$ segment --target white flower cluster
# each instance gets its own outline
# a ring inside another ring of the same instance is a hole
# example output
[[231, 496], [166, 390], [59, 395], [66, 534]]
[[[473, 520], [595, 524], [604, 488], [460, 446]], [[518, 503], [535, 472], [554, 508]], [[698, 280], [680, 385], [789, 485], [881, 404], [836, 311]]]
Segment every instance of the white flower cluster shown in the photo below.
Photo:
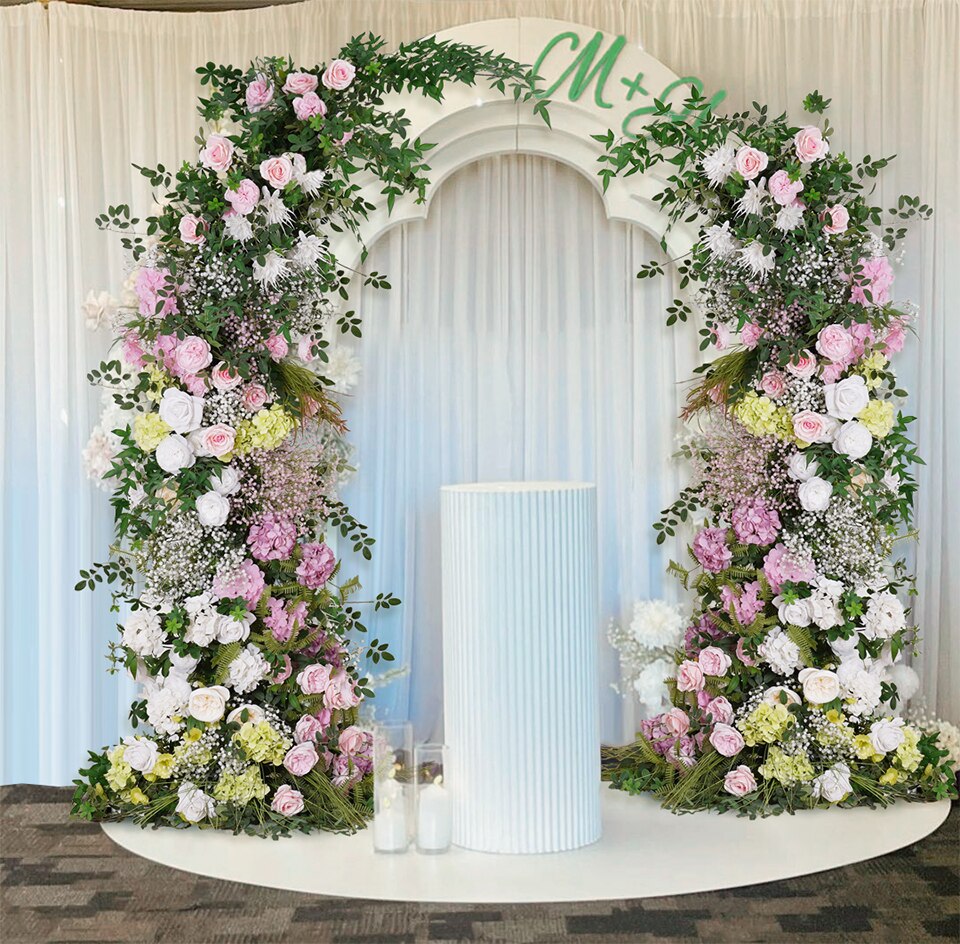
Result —
[[671, 654], [682, 639], [684, 624], [678, 608], [661, 600], [636, 602], [630, 623], [625, 625], [613, 620], [607, 632], [611, 645], [619, 651], [624, 694], [631, 692], [636, 695], [641, 704], [652, 709], [658, 709], [668, 697], [665, 681], [675, 667]]

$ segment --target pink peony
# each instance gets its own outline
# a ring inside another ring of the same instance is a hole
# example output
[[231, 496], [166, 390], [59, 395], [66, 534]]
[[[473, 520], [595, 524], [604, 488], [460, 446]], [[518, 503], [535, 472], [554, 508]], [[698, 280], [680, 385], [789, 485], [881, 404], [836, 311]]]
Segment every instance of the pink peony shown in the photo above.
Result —
[[823, 367], [821, 371], [821, 378], [824, 384], [826, 385], [837, 382], [847, 369], [848, 365], [841, 363], [831, 363]]
[[768, 551], [764, 558], [763, 567], [764, 574], [768, 582], [775, 593], [779, 593], [785, 582], [803, 583], [812, 581], [816, 576], [816, 571], [812, 561], [797, 559], [783, 543], [776, 545]]
[[[885, 305], [890, 299], [890, 292], [894, 279], [893, 271], [885, 255], [873, 258], [859, 260], [859, 266], [862, 270], [854, 276], [854, 283], [851, 293], [851, 301], [864, 305]], [[872, 301], [868, 302], [865, 294], [866, 290], [870, 292]]]
[[718, 696], [709, 700], [703, 710], [709, 715], [713, 723], [731, 725], [734, 715], [733, 708], [729, 700], [722, 696]]
[[705, 675], [716, 677], [724, 677], [733, 662], [728, 655], [716, 646], [708, 646], [700, 651], [697, 662]]
[[264, 342], [264, 346], [270, 354], [273, 361], [279, 361], [286, 356], [289, 350], [289, 345], [285, 338], [280, 335], [273, 334]]
[[825, 221], [830, 220], [823, 227], [823, 232], [830, 235], [836, 235], [841, 234], [847, 230], [849, 223], [849, 212], [845, 206], [841, 205], [834, 205], [827, 208], [820, 218]]
[[348, 61], [340, 59], [334, 59], [323, 73], [321, 79], [324, 86], [329, 89], [339, 91], [345, 90], [353, 81], [357, 70], [354, 65]]
[[286, 93], [292, 95], [303, 95], [307, 93], [315, 91], [318, 85], [318, 78], [309, 72], [290, 72], [286, 78], [282, 90]]
[[281, 190], [294, 178], [294, 171], [293, 164], [289, 158], [284, 156], [265, 159], [261, 162], [259, 169], [261, 176], [276, 190]]
[[809, 379], [817, 372], [817, 359], [811, 352], [804, 350], [803, 352], [790, 358], [786, 366], [786, 370], [795, 377], [799, 379]]
[[325, 116], [327, 112], [326, 106], [320, 98], [315, 92], [311, 91], [304, 94], [303, 96], [295, 98], [293, 102], [293, 107], [296, 117], [302, 121], [306, 121], [313, 117], [318, 115]]
[[752, 321], [746, 323], [741, 330], [740, 340], [749, 351], [755, 349], [760, 339], [763, 335], [764, 331], [758, 322]]
[[209, 343], [198, 336], [188, 336], [178, 343], [176, 348], [174, 361], [177, 369], [187, 374], [195, 374], [210, 365], [212, 361], [212, 355]]
[[782, 372], [778, 370], [770, 370], [765, 373], [761, 379], [759, 385], [762, 393], [771, 399], [777, 400], [784, 392], [786, 388], [786, 378]]
[[200, 431], [200, 439], [203, 447], [210, 455], [218, 458], [228, 455], [234, 448], [236, 431], [227, 424], [216, 424]]
[[212, 589], [215, 595], [220, 599], [231, 599], [240, 598], [244, 599], [250, 609], [255, 607], [263, 593], [265, 587], [264, 572], [251, 560], [245, 560], [240, 566], [239, 570], [231, 579], [227, 580], [219, 576], [215, 578]]
[[219, 134], [211, 134], [206, 141], [205, 147], [200, 151], [199, 158], [201, 165], [216, 172], [226, 172], [230, 167], [234, 153], [234, 144], [226, 137]]
[[369, 749], [371, 741], [369, 733], [364, 731], [355, 725], [352, 725], [342, 730], [338, 738], [338, 747], [341, 752], [348, 755], [356, 755], [366, 753]]
[[203, 221], [194, 214], [186, 214], [181, 219], [179, 225], [179, 231], [182, 242], [192, 245], [201, 245], [205, 242], [206, 237], [203, 231], [205, 227]]
[[768, 156], [763, 152], [748, 146], [743, 146], [736, 152], [735, 166], [738, 173], [746, 180], [753, 180], [768, 166]]
[[244, 178], [238, 185], [236, 189], [229, 189], [224, 193], [224, 198], [238, 215], [247, 215], [258, 205], [260, 198], [260, 190], [257, 184], [249, 178]]
[[277, 788], [271, 803], [271, 809], [283, 816], [292, 816], [304, 810], [304, 800], [303, 795], [288, 784], [283, 784]]
[[297, 538], [297, 528], [290, 517], [269, 512], [263, 515], [258, 521], [251, 525], [246, 541], [250, 545], [252, 557], [262, 561], [275, 560], [285, 560], [291, 555]]
[[772, 544], [776, 539], [781, 527], [780, 519], [776, 510], [768, 507], [764, 498], [753, 498], [739, 503], [734, 509], [731, 516], [731, 522], [738, 541], [747, 544], [765, 545]]
[[258, 412], [264, 405], [267, 398], [267, 394], [266, 390], [261, 384], [251, 383], [245, 386], [241, 398], [242, 402], [245, 408], [251, 412]]
[[303, 694], [320, 694], [326, 692], [331, 680], [332, 666], [315, 663], [305, 667], [297, 676], [297, 682]]
[[724, 790], [734, 796], [743, 796], [751, 792], [756, 789], [757, 785], [755, 778], [749, 767], [745, 765], [740, 765], [725, 774], [724, 781]]
[[854, 347], [853, 339], [846, 328], [838, 324], [832, 324], [822, 328], [818, 334], [816, 349], [820, 354], [835, 363], [846, 363], [852, 354]]
[[239, 373], [228, 367], [222, 360], [211, 370], [211, 380], [213, 387], [221, 391], [227, 391], [233, 389], [242, 382], [242, 378]]
[[781, 206], [788, 206], [793, 204], [804, 186], [802, 180], [792, 181], [786, 170], [778, 170], [769, 178], [768, 189], [775, 202]]
[[794, 137], [794, 144], [797, 156], [800, 162], [806, 164], [812, 163], [823, 158], [829, 152], [829, 144], [823, 139], [822, 130], [814, 126], [808, 126], [799, 130]]
[[318, 718], [313, 715], [302, 715], [295, 727], [294, 739], [297, 744], [316, 741], [318, 734], [322, 733], [322, 727]]
[[694, 538], [692, 549], [695, 556], [705, 570], [716, 573], [722, 571], [731, 564], [732, 554], [726, 542], [726, 530], [722, 528], [704, 528]]
[[703, 689], [704, 683], [704, 674], [702, 669], [698, 663], [688, 660], [684, 660], [678, 667], [676, 675], [676, 686], [678, 691], [684, 692], [699, 691]]
[[249, 111], [255, 113], [263, 109], [274, 98], [274, 86], [268, 77], [262, 74], [258, 74], [254, 81], [249, 84], [245, 92], [245, 100]]
[[355, 707], [360, 703], [360, 699], [355, 690], [355, 684], [344, 669], [339, 669], [331, 677], [324, 694], [325, 705], [329, 708], [334, 710], [338, 709], [342, 710]]
[[[168, 269], [145, 266], [138, 271], [134, 286], [134, 290], [139, 302], [139, 313], [146, 318], [163, 317], [169, 314], [178, 312], [178, 303], [174, 292], [175, 288]], [[162, 307], [157, 311], [162, 302]]]
[[311, 543], [303, 546], [301, 562], [296, 570], [298, 582], [304, 586], [313, 589], [318, 589], [323, 587], [334, 571], [336, 564], [336, 559], [332, 550], [325, 543]]
[[288, 751], [283, 760], [283, 765], [293, 776], [304, 776], [312, 770], [320, 760], [316, 748], [312, 742], [305, 742], [296, 745]]
[[737, 729], [727, 724], [717, 723], [710, 735], [709, 741], [720, 754], [726, 757], [732, 757], [739, 753], [745, 746], [744, 739]]
[[690, 719], [686, 712], [679, 708], [675, 707], [660, 715], [660, 723], [663, 731], [673, 737], [681, 737], [688, 732], [690, 725]]

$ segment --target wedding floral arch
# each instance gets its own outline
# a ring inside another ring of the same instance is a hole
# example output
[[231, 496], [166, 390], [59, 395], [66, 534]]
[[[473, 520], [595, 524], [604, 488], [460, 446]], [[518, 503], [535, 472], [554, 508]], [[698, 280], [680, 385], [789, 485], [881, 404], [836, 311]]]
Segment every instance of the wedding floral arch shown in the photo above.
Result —
[[[92, 298], [91, 307], [110, 308], [119, 351], [89, 376], [106, 390], [107, 408], [89, 450], [111, 492], [118, 537], [110, 560], [82, 572], [78, 589], [112, 583], [116, 609], [128, 607], [112, 657], [143, 685], [130, 719], [153, 729], [94, 754], [77, 783], [75, 814], [178, 826], [196, 823], [265, 835], [300, 829], [359, 829], [370, 813], [370, 738], [357, 724], [358, 703], [371, 693], [362, 666], [393, 658], [379, 639], [367, 640], [356, 578], [345, 578], [326, 533], [368, 558], [374, 540], [337, 497], [336, 485], [350, 462], [328, 357], [331, 332], [361, 334], [361, 320], [343, 305], [352, 278], [387, 288], [383, 274], [362, 271], [365, 239], [424, 211], [429, 182], [484, 154], [526, 149], [587, 168], [596, 162], [609, 215], [653, 228], [679, 263], [681, 289], [696, 284], [707, 315], [703, 343], [741, 344], [710, 364], [689, 398], [689, 413], [711, 414], [721, 432], [690, 451], [702, 474], [658, 524], [660, 541], [697, 513], [708, 518], [691, 545], [695, 569], [671, 566], [697, 593], [696, 619], [676, 657], [675, 706], [650, 725], [632, 748], [611, 752], [614, 784], [630, 791], [654, 790], [673, 808], [773, 812], [805, 806], [946, 796], [950, 774], [936, 740], [884, 714], [896, 697], [895, 685], [880, 676], [907, 639], [906, 615], [894, 592], [908, 579], [900, 567], [887, 576], [876, 563], [909, 513], [913, 451], [891, 401], [901, 395], [886, 362], [906, 324], [905, 313], [888, 304], [889, 264], [868, 227], [881, 225], [858, 180], [875, 176], [885, 161], [852, 164], [829, 151], [829, 128], [795, 127], [764, 112], [718, 117], [694, 80], [681, 80], [647, 57], [617, 37], [586, 37], [549, 21], [501, 21], [502, 54], [482, 50], [483, 24], [386, 50], [382, 39], [355, 37], [326, 65], [307, 70], [273, 57], [246, 68], [202, 66], [204, 131], [197, 160], [176, 170], [142, 168], [162, 207], [141, 223], [126, 206], [110, 207], [98, 222], [121, 232], [134, 264], [123, 304]], [[824, 536], [837, 530], [825, 516], [831, 505], [868, 530], [870, 551], [852, 565]], [[617, 132], [590, 125], [589, 114], [617, 113], [608, 98], [621, 55], [628, 71]], [[750, 454], [753, 479], [730, 486], [732, 457]], [[540, 90], [521, 55], [536, 42]], [[376, 612], [400, 601], [382, 591], [367, 602]], [[678, 298], [668, 320], [685, 321], [693, 310]], [[896, 211], [905, 217], [927, 209], [904, 197]], [[559, 48], [576, 55], [558, 67], [547, 57]], [[806, 110], [820, 113], [827, 103], [811, 95]], [[903, 234], [890, 227], [881, 234], [890, 246]], [[662, 272], [655, 261], [640, 276]]]

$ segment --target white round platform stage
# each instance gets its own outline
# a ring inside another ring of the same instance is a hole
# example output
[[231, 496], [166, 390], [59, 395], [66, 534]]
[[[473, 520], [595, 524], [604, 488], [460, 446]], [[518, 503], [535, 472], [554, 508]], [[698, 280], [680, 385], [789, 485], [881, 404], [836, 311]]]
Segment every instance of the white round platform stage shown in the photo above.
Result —
[[898, 804], [887, 809], [821, 810], [751, 821], [728, 814], [673, 815], [662, 810], [651, 797], [634, 797], [602, 788], [603, 836], [599, 842], [572, 852], [538, 855], [493, 855], [456, 849], [440, 856], [374, 854], [368, 832], [345, 836], [319, 834], [272, 841], [205, 830], [142, 829], [129, 823], [104, 824], [104, 832], [124, 849], [168, 866], [216, 878], [323, 895], [386, 900], [477, 903], [546, 902], [653, 897], [737, 887], [818, 872], [878, 856], [916, 842], [935, 830], [947, 818], [950, 802]]

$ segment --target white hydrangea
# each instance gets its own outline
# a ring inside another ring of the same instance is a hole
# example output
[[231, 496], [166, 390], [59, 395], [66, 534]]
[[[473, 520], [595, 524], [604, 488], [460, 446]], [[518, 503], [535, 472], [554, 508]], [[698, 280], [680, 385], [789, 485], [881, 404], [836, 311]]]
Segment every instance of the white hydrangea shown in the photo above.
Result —
[[820, 589], [814, 591], [806, 601], [808, 611], [812, 621], [820, 630], [827, 630], [841, 625], [844, 621], [838, 603], [838, 599], [824, 590]]
[[191, 691], [190, 683], [181, 675], [173, 673], [167, 677], [145, 684], [144, 689], [148, 722], [158, 734], [173, 735], [181, 730], [185, 724], [180, 719], [186, 710]]
[[903, 629], [906, 624], [906, 617], [904, 607], [894, 593], [886, 591], [873, 596], [869, 601], [866, 612], [863, 618], [864, 628], [864, 635], [871, 639], [889, 639], [897, 632]]
[[164, 651], [166, 639], [166, 634], [163, 628], [159, 613], [148, 609], [140, 609], [129, 616], [124, 625], [122, 636], [123, 645], [133, 651], [139, 656], [150, 656], [159, 657]]
[[800, 655], [800, 649], [781, 628], [775, 627], [766, 637], [758, 648], [758, 656], [768, 664], [775, 673], [787, 677], [791, 676], [803, 665]]
[[882, 684], [880, 676], [869, 668], [858, 658], [852, 657], [843, 661], [836, 671], [841, 685], [841, 696], [850, 703], [844, 706], [845, 711], [853, 717], [866, 717], [872, 714], [880, 704], [881, 698]]
[[93, 428], [89, 439], [82, 453], [84, 467], [87, 477], [95, 482], [98, 487], [106, 491], [112, 491], [118, 482], [115, 478], [107, 479], [103, 478], [109, 472], [120, 449], [121, 444], [119, 438], [112, 433], [105, 431], [99, 424]]
[[225, 683], [238, 694], [244, 694], [254, 689], [270, 672], [270, 666], [256, 646], [251, 643], [230, 663]]
[[668, 695], [668, 691], [665, 680], [672, 672], [675, 667], [673, 663], [663, 658], [658, 658], [647, 664], [640, 670], [633, 683], [633, 689], [640, 703], [652, 709], [658, 709], [666, 702]]

